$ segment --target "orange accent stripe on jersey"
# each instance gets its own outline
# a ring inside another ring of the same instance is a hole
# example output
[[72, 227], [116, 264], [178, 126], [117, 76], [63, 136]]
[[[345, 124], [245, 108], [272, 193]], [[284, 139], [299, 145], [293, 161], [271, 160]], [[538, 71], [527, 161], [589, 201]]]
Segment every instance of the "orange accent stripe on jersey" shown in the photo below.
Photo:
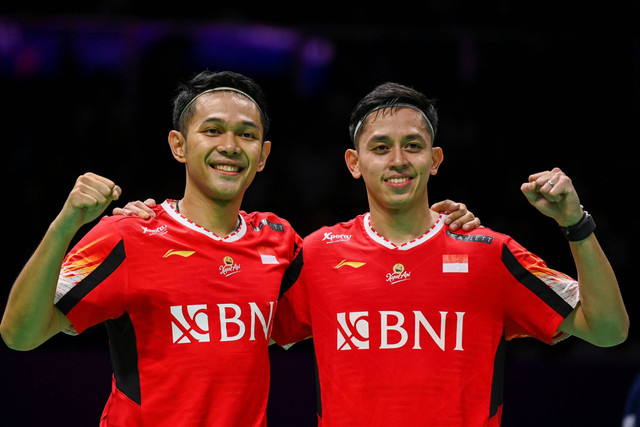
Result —
[[[85, 277], [98, 267], [104, 258], [98, 255], [87, 257], [83, 257], [80, 253], [91, 247], [110, 237], [110, 234], [101, 237], [74, 251], [69, 253], [66, 258], [61, 270], [61, 275], [64, 277], [72, 277], [74, 276]], [[73, 258], [78, 258], [74, 260]]]

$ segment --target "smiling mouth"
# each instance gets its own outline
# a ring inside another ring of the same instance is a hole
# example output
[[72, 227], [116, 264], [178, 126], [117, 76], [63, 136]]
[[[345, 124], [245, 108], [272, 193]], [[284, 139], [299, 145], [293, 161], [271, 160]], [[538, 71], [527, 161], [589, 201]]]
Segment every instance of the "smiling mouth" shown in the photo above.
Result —
[[239, 167], [241, 166], [227, 165], [212, 165], [211, 167], [219, 171], [229, 173], [236, 173], [240, 172], [245, 168]]
[[391, 184], [402, 184], [411, 181], [412, 178], [408, 177], [395, 177], [393, 178], [389, 178], [385, 180], [387, 182]]

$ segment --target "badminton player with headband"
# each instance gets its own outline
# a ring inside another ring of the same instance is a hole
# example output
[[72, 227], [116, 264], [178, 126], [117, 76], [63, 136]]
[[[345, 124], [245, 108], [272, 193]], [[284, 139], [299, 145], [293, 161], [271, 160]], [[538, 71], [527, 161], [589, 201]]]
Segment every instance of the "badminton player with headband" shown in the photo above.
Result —
[[277, 343], [285, 345], [293, 335], [298, 341], [313, 334], [319, 385], [318, 421], [321, 427], [396, 426], [500, 426], [506, 340], [528, 336], [551, 344], [573, 335], [599, 346], [613, 346], [626, 340], [629, 321], [614, 273], [594, 234], [594, 221], [588, 221], [570, 179], [559, 168], [534, 174], [520, 188], [533, 206], [562, 226], [576, 264], [579, 281], [547, 267], [543, 261], [507, 236], [482, 226], [471, 231], [453, 231], [439, 214], [429, 209], [427, 183], [443, 164], [442, 148], [432, 146], [438, 124], [434, 102], [415, 89], [389, 82], [377, 87], [355, 107], [349, 125], [355, 148], [345, 152], [346, 165], [354, 178], [364, 180], [370, 211], [349, 221], [320, 229], [304, 239], [304, 266], [297, 282], [285, 292], [279, 303], [273, 337]]
[[185, 165], [186, 179], [184, 196], [178, 201], [169, 199], [153, 208], [154, 218], [146, 220], [133, 216], [104, 217], [66, 254], [70, 240], [82, 225], [95, 219], [122, 190], [111, 181], [94, 173], [80, 176], [65, 205], [13, 287], [0, 328], [4, 340], [12, 349], [31, 350], [61, 331], [75, 335], [102, 321], [107, 325], [113, 368], [113, 386], [101, 420], [101, 426], [185, 426], [218, 425], [266, 426], [266, 408], [269, 386], [269, 337], [280, 289], [296, 278], [302, 241], [287, 221], [271, 213], [240, 211], [242, 197], [257, 173], [264, 168], [271, 144], [264, 138], [270, 124], [261, 88], [247, 77], [232, 72], [202, 73], [179, 86], [173, 109], [174, 127], [167, 137], [174, 158]]

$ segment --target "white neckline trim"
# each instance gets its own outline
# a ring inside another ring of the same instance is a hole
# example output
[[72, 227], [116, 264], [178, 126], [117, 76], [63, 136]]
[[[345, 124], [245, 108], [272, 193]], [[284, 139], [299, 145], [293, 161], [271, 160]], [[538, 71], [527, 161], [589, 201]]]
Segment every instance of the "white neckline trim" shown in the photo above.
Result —
[[370, 213], [366, 213], [363, 219], [364, 228], [368, 236], [377, 243], [389, 249], [404, 250], [408, 250], [417, 246], [427, 241], [440, 231], [444, 225], [444, 215], [440, 214], [435, 224], [420, 237], [411, 241], [398, 245], [391, 242], [379, 234], [372, 228], [370, 218]]
[[183, 225], [190, 229], [205, 235], [216, 241], [234, 242], [243, 237], [246, 233], [247, 227], [242, 215], [238, 215], [240, 224], [237, 230], [225, 237], [221, 237], [191, 221], [176, 211], [175, 207], [171, 204], [169, 200], [165, 200], [161, 205], [161, 206], [169, 216]]

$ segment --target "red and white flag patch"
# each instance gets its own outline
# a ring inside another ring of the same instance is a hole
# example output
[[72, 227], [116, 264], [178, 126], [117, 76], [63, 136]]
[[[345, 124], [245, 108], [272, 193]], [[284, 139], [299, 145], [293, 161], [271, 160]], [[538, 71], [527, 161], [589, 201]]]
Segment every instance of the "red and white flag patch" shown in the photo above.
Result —
[[277, 259], [275, 252], [272, 248], [264, 247], [258, 247], [258, 252], [261, 258], [262, 264], [279, 264], [279, 261]]
[[443, 254], [443, 265], [442, 269], [443, 273], [468, 273], [468, 254]]

